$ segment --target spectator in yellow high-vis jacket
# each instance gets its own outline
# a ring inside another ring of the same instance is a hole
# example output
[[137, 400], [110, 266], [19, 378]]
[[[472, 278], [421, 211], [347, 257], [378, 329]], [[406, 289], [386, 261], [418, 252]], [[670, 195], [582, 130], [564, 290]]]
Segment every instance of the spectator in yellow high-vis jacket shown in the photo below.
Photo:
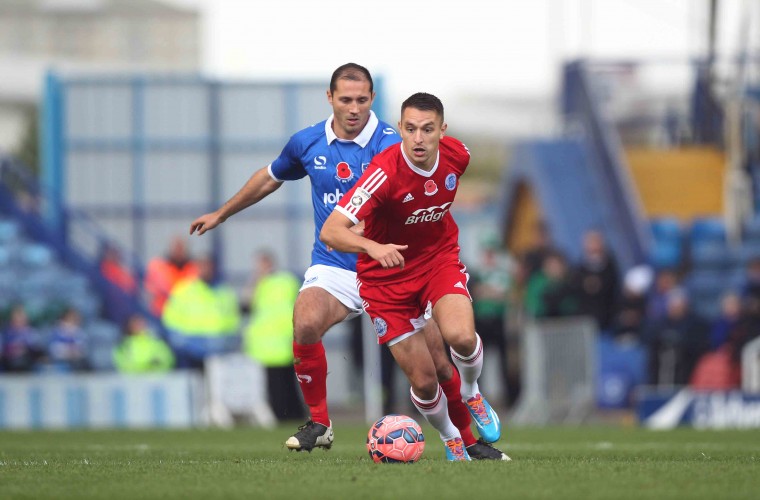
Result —
[[251, 320], [245, 332], [244, 349], [247, 354], [266, 367], [268, 396], [269, 402], [278, 419], [302, 419], [304, 414], [293, 366], [293, 325], [292, 318], [294, 305], [301, 284], [294, 275], [286, 271], [277, 271], [273, 254], [261, 251], [256, 257], [256, 273], [250, 300]]
[[142, 315], [134, 314], [127, 320], [124, 337], [120, 344], [113, 350], [113, 358], [116, 369], [120, 372], [129, 374], [167, 372], [173, 368], [175, 361], [174, 354], [166, 343], [152, 333]]
[[179, 367], [202, 368], [204, 358], [212, 354], [235, 351], [239, 346], [240, 313], [236, 293], [232, 288], [218, 282], [214, 263], [212, 259], [207, 257], [198, 261], [198, 276], [185, 279], [177, 283], [172, 289], [163, 311], [162, 320], [169, 333], [169, 340], [177, 355]]

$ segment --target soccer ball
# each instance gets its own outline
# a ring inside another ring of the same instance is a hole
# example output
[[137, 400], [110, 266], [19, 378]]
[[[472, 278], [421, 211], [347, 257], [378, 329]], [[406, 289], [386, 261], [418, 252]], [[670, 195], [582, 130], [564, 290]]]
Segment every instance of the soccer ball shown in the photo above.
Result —
[[416, 421], [408, 416], [391, 414], [384, 416], [372, 425], [369, 430], [367, 440], [367, 447], [370, 457], [377, 463], [412, 463], [418, 460], [423, 452], [425, 444], [424, 436], [420, 427]]

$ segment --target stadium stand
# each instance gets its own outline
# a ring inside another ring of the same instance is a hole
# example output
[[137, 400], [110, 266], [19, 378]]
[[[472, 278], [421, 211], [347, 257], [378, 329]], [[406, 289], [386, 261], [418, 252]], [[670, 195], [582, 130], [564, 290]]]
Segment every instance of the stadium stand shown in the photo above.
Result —
[[19, 201], [36, 192], [36, 185], [25, 176], [22, 167], [9, 158], [3, 158], [0, 162], [0, 255], [0, 323], [5, 324], [12, 307], [17, 304], [23, 304], [31, 325], [39, 330], [42, 344], [46, 344], [53, 325], [66, 309], [73, 308], [81, 315], [88, 340], [87, 347], [89, 366], [97, 370], [112, 370], [111, 350], [119, 338], [119, 328], [106, 313], [104, 308], [103, 291], [108, 286], [94, 270], [98, 268], [56, 239], [39, 214], [23, 206]]

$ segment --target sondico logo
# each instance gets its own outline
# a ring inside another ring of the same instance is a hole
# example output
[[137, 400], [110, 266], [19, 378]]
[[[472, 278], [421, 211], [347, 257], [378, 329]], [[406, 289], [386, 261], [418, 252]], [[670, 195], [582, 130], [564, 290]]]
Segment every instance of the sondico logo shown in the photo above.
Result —
[[324, 193], [323, 197], [324, 205], [332, 204], [336, 204], [341, 198], [345, 194], [339, 191], [341, 190], [336, 189], [334, 193]]
[[448, 202], [440, 206], [435, 206], [423, 209], [419, 209], [412, 212], [412, 215], [407, 218], [405, 225], [413, 224], [421, 222], [429, 222], [438, 221], [442, 219], [452, 202]]
[[316, 169], [323, 170], [327, 168], [326, 165], [327, 160], [325, 156], [319, 155], [321, 156], [316, 156], [314, 159], [314, 168]]

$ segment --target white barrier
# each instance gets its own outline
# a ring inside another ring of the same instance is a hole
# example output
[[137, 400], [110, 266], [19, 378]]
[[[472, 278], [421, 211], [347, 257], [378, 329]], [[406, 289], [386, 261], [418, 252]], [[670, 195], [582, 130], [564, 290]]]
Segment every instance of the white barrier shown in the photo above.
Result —
[[760, 393], [760, 337], [748, 343], [742, 351], [742, 388], [744, 393], [756, 394]]
[[0, 380], [0, 429], [106, 428], [182, 428], [202, 425], [202, 414], [205, 398], [202, 378], [199, 373], [187, 371], [179, 371], [166, 374], [130, 376], [115, 374], [1, 375]]
[[210, 424], [225, 428], [229, 428], [233, 426], [237, 417], [244, 417], [251, 423], [256, 423], [268, 428], [275, 426], [277, 422], [276, 418], [267, 400], [266, 377], [265, 368], [246, 355], [241, 353], [231, 353], [211, 356], [205, 359], [206, 385], [208, 403], [203, 416]]
[[528, 321], [523, 332], [522, 347], [522, 368], [523, 390], [511, 422], [518, 425], [545, 425], [551, 423], [579, 423], [588, 417], [594, 409], [594, 388], [596, 367], [595, 348], [597, 327], [590, 317], [570, 317], [560, 319]]

